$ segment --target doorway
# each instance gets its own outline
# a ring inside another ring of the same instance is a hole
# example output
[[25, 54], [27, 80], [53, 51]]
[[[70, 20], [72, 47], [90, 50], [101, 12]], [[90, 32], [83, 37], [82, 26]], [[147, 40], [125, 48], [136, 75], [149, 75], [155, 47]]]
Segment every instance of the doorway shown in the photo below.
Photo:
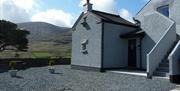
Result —
[[136, 39], [131, 39], [129, 40], [128, 41], [128, 68], [136, 68]]

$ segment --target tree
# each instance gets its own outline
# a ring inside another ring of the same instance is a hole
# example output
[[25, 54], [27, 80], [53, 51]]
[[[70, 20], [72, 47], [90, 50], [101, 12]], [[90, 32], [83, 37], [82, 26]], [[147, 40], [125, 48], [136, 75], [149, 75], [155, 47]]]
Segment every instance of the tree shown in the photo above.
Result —
[[0, 20], [0, 51], [1, 51], [5, 50], [7, 46], [14, 46], [12, 47], [16, 48], [16, 50], [22, 51], [26, 51], [28, 48], [28, 42], [27, 35], [30, 34], [29, 31], [28, 31], [24, 29], [19, 29], [16, 24], [13, 23], [8, 21], [2, 20]]

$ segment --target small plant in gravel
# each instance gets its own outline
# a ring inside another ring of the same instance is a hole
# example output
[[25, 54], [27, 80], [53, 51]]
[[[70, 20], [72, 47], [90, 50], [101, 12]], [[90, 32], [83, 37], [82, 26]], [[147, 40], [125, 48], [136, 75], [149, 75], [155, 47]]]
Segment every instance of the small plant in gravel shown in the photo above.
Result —
[[17, 64], [16, 61], [10, 61], [9, 64], [9, 68], [10, 66], [11, 70], [14, 70]]
[[54, 72], [55, 74], [55, 69], [54, 64], [55, 66], [55, 59], [54, 61], [51, 57], [48, 62], [49, 68], [49, 72], [53, 74]]
[[49, 64], [48, 62], [49, 66], [53, 66], [55, 63], [55, 61], [51, 59], [50, 58]]
[[17, 75], [17, 70], [15, 70], [15, 68], [17, 64], [17, 62], [15, 61], [10, 61], [9, 64], [10, 69], [9, 72], [11, 76], [12, 77], [16, 77]]

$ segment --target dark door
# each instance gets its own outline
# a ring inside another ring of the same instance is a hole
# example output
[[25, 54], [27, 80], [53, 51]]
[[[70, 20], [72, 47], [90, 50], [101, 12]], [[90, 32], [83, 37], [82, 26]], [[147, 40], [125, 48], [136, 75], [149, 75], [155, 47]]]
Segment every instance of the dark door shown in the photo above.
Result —
[[128, 66], [131, 67], [135, 68], [136, 66], [136, 40], [134, 39], [130, 40], [128, 42]]

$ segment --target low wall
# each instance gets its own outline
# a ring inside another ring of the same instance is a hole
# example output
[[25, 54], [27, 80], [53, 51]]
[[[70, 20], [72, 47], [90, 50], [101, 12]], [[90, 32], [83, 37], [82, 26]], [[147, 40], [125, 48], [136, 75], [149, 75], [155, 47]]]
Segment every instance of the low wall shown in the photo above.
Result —
[[69, 58], [54, 58], [50, 59], [44, 58], [9, 58], [5, 59], [0, 59], [0, 69], [10, 69], [9, 66], [9, 62], [11, 61], [15, 61], [17, 62], [16, 69], [25, 69], [31, 67], [38, 67], [47, 66], [49, 61], [49, 60], [53, 60], [55, 61], [55, 65], [70, 65], [71, 63], [71, 59]]
[[168, 58], [170, 62], [170, 70], [169, 68], [170, 72], [170, 81], [174, 83], [180, 83], [180, 40], [174, 49], [171, 53]]

